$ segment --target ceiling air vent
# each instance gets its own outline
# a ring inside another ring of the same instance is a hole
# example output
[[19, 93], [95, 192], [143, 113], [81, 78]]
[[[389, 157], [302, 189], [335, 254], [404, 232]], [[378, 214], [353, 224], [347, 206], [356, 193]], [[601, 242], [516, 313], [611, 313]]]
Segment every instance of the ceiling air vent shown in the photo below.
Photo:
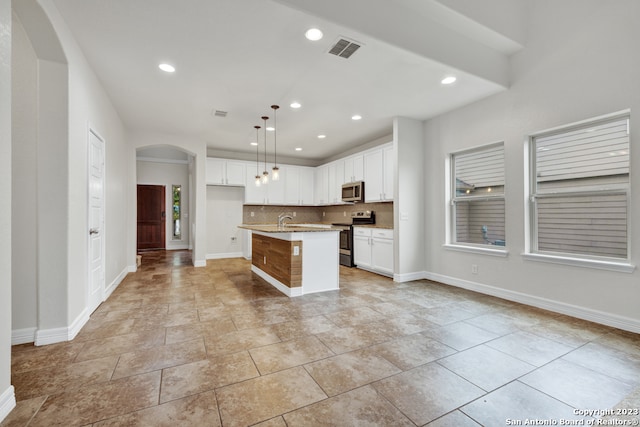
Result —
[[214, 110], [213, 113], [214, 116], [217, 117], [222, 117], [222, 118], [226, 117], [228, 113], [226, 111], [218, 110]]
[[328, 53], [347, 59], [361, 47], [361, 43], [346, 39], [347, 38], [340, 37], [336, 43], [332, 46]]

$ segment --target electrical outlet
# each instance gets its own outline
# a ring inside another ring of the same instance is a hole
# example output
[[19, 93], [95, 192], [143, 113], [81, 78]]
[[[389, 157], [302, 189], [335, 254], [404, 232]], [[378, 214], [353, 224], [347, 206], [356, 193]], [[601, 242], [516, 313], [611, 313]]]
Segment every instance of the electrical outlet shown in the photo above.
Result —
[[474, 264], [471, 265], [471, 270], [472, 274], [478, 274], [478, 265]]
[[300, 247], [298, 246], [294, 246], [293, 249], [293, 255], [295, 256], [299, 256], [300, 254]]
[[294, 210], [292, 213], [293, 218], [294, 217], [296, 217], [296, 213]]
[[347, 215], [346, 211], [343, 211], [343, 216], [346, 217]]
[[254, 217], [255, 216], [255, 212], [251, 211], [250, 214], [251, 217]]
[[324, 211], [323, 210], [322, 215], [324, 218], [326, 213]]

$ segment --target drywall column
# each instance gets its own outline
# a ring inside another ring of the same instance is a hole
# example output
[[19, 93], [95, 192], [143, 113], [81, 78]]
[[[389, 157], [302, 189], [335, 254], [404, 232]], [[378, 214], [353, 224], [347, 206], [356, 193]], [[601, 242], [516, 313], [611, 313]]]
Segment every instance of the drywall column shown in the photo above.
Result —
[[39, 59], [38, 85], [39, 89], [38, 118], [38, 151], [37, 158], [38, 176], [37, 180], [38, 274], [38, 305], [39, 309], [38, 330], [36, 334], [36, 345], [47, 344], [67, 340], [68, 284], [67, 258], [68, 202], [68, 114], [66, 106], [68, 105], [67, 65]]
[[[0, 422], [15, 406], [15, 395], [11, 382], [11, 203], [0, 203], [0, 228], [3, 232], [3, 238], [0, 244]], [[0, 0], [0, 185], [4, 190], [3, 194], [6, 200], [11, 200], [11, 45], [11, 33], [12, 17], [11, 0]]]
[[403, 117], [395, 117], [394, 122], [393, 138], [394, 142], [396, 178], [394, 182], [394, 239], [395, 243], [394, 254], [395, 273], [394, 280], [401, 282], [423, 278], [425, 269], [425, 214], [424, 173], [423, 154], [424, 150], [423, 133], [423, 122]]

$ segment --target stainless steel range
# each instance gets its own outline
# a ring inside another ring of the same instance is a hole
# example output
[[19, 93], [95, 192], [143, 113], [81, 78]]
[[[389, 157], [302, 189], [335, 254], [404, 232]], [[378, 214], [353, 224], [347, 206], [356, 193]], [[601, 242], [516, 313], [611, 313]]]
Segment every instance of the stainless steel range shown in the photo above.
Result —
[[375, 213], [372, 211], [358, 211], [351, 214], [351, 222], [339, 223], [332, 223], [333, 226], [340, 229], [340, 244], [339, 248], [340, 258], [340, 264], [345, 266], [352, 267], [354, 266], [353, 253], [353, 225], [366, 225], [375, 224]]

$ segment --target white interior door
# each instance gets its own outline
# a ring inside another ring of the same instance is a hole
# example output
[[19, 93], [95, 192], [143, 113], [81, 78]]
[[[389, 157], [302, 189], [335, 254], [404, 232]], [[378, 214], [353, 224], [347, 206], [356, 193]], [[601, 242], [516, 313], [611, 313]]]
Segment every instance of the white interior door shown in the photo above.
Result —
[[88, 220], [89, 228], [88, 232], [89, 240], [89, 258], [88, 303], [89, 313], [93, 312], [104, 299], [105, 288], [104, 261], [104, 149], [104, 142], [93, 130], [89, 130], [89, 145], [88, 149], [89, 165], [88, 175], [89, 189], [89, 216]]

